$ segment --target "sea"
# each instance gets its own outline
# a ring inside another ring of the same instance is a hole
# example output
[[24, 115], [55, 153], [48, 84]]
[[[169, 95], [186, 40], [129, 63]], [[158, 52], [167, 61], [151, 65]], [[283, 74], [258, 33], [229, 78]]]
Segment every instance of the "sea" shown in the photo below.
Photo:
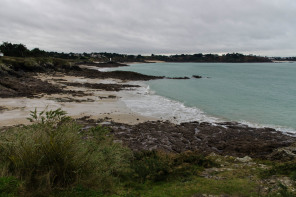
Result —
[[[190, 77], [186, 80], [178, 79], [169, 79], [153, 80], [145, 82], [141, 82], [141, 87], [132, 93], [127, 91], [122, 101], [133, 111], [143, 115], [172, 121], [177, 123], [191, 121], [209, 122], [213, 123], [227, 121], [233, 121], [245, 124], [254, 127], [271, 127], [284, 132], [296, 133], [296, 62], [291, 62], [287, 63], [150, 63], [132, 64], [128, 67], [120, 67], [112, 70], [119, 70], [139, 72], [143, 74], [170, 77]], [[191, 76], [198, 75], [203, 77], [198, 79]]]

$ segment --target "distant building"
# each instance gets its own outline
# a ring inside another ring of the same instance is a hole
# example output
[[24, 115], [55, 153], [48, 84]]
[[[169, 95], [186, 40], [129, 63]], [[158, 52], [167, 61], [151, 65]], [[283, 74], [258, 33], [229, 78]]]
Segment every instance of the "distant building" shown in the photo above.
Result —
[[91, 56], [91, 57], [96, 58], [101, 58], [101, 55], [96, 53], [92, 53]]
[[0, 53], [0, 57], [4, 56], [4, 55], [1, 51]]

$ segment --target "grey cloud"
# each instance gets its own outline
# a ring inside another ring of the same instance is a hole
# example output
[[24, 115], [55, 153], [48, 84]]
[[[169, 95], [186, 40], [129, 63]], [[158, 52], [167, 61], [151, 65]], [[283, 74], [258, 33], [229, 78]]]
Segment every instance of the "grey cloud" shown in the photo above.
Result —
[[152, 0], [148, 1], [142, 0], [79, 0], [75, 1], [65, 0], [53, 0], [49, 1], [41, 0], [0, 0], [0, 41], [7, 41], [15, 43], [24, 43], [30, 48], [38, 47], [47, 50], [71, 52], [83, 52], [102, 51], [137, 54], [142, 53], [146, 54], [155, 53], [221, 53], [234, 52], [251, 53], [263, 55], [296, 56], [296, 50], [296, 11], [296, 0], [210, 0]]

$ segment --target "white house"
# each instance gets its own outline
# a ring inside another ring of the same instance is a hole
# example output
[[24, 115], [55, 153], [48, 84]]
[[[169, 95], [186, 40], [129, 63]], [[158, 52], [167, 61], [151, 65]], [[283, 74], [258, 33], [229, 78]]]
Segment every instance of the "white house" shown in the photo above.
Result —
[[4, 55], [1, 51], [0, 53], [0, 57], [4, 56]]

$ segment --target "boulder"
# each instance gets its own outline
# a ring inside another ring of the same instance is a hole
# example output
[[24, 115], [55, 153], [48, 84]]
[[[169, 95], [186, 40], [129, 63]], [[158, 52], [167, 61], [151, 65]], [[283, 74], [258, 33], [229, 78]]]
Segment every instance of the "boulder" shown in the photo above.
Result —
[[191, 77], [196, 78], [202, 78], [202, 76], [198, 75], [194, 75]]
[[246, 156], [242, 158], [236, 158], [235, 161], [238, 161], [244, 163], [251, 162], [252, 160], [252, 158], [248, 156]]
[[291, 146], [279, 148], [275, 150], [270, 154], [268, 158], [272, 160], [287, 161], [295, 160], [296, 158], [296, 143], [292, 144]]

